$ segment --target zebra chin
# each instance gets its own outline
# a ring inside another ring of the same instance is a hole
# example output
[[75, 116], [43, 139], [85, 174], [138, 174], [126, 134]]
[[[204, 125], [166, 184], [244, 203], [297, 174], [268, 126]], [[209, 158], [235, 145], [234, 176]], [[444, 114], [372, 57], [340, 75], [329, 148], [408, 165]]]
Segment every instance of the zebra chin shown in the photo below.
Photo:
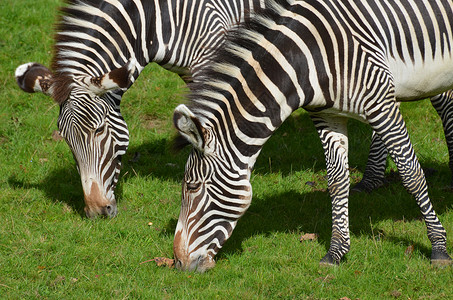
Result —
[[116, 201], [113, 195], [113, 198], [109, 200], [101, 191], [97, 182], [92, 180], [84, 181], [82, 179], [82, 186], [83, 184], [85, 206], [84, 210], [87, 217], [89, 218], [93, 218], [99, 215], [112, 218], [116, 216], [118, 211]]

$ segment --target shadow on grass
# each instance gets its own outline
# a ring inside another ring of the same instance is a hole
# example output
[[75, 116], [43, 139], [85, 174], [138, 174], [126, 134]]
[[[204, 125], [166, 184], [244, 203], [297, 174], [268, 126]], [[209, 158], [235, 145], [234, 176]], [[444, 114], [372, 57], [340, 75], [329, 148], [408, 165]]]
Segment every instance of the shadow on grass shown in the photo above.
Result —
[[[266, 197], [255, 197], [248, 211], [238, 224], [231, 238], [219, 254], [220, 257], [229, 253], [242, 252], [242, 242], [253, 236], [263, 234], [268, 235], [276, 232], [319, 233], [319, 242], [329, 248], [331, 232], [331, 203], [327, 192], [314, 190], [305, 194], [293, 191]], [[266, 174], [278, 172], [284, 177], [295, 171], [308, 170], [315, 172], [325, 169], [324, 154], [317, 134], [308, 116], [304, 114], [290, 117], [266, 144], [255, 166], [254, 174]], [[392, 183], [370, 194], [351, 194], [350, 199], [350, 224], [351, 232], [356, 235], [361, 234], [373, 237], [370, 222], [370, 216], [373, 223], [386, 220], [415, 220], [420, 218], [420, 212], [413, 198], [408, 194], [397, 179], [398, 183]], [[130, 147], [123, 160], [123, 168], [116, 194], [121, 206], [122, 184], [131, 178], [151, 176], [164, 180], [181, 181], [184, 173], [184, 166], [190, 150], [189, 147], [176, 154], [170, 152], [170, 140], [160, 139]], [[45, 177], [40, 184], [32, 184], [18, 180], [14, 177], [9, 177], [9, 182], [13, 187], [28, 188], [36, 188], [44, 191], [49, 198], [56, 202], [65, 202], [83, 216], [83, 195], [79, 176], [74, 167], [54, 171]], [[433, 204], [438, 214], [453, 206], [453, 193], [446, 191], [442, 188], [448, 186], [450, 177], [447, 163], [443, 165], [425, 160], [422, 165], [438, 171], [427, 179]], [[352, 121], [349, 126], [350, 146], [350, 166], [363, 171], [368, 154], [371, 132], [368, 126]], [[177, 220], [172, 217], [165, 227], [164, 232], [174, 232]], [[414, 245], [429, 257], [430, 249], [425, 249], [420, 245]], [[402, 241], [397, 238], [393, 238], [397, 244]]]
[[[288, 192], [265, 198], [254, 198], [250, 207], [244, 216], [239, 221], [236, 229], [219, 254], [219, 258], [229, 254], [245, 251], [242, 247], [243, 241], [256, 235], [270, 235], [276, 232], [286, 232], [298, 235], [302, 233], [317, 233], [319, 236], [318, 240], [320, 244], [324, 245], [327, 252], [330, 243], [331, 233], [331, 202], [327, 191], [315, 191], [306, 193]], [[407, 193], [401, 183], [393, 183], [369, 194], [356, 193], [349, 196], [349, 216], [351, 233], [355, 235], [365, 235], [372, 239], [377, 233], [373, 231], [372, 225], [385, 220], [391, 220], [395, 222], [408, 222], [421, 219], [421, 214], [413, 197]], [[429, 178], [428, 185], [433, 187], [430, 191], [431, 200], [437, 213], [442, 214], [448, 209], [453, 207], [453, 193], [447, 192], [441, 188], [434, 188], [438, 182], [444, 182], [447, 186], [447, 181], [440, 178], [444, 174], [440, 173]], [[403, 243], [409, 245], [413, 244], [415, 248], [429, 258], [431, 249], [412, 240], [386, 234], [383, 238], [396, 244]]]
[[[262, 198], [255, 196], [250, 207], [238, 224], [234, 232], [218, 256], [222, 257], [228, 254], [245, 251], [242, 247], [243, 241], [256, 235], [270, 235], [275, 232], [308, 233], [317, 233], [321, 244], [325, 245], [327, 251], [330, 244], [331, 230], [331, 202], [327, 191], [314, 191], [307, 193], [300, 193], [293, 191]], [[324, 155], [319, 139], [310, 119], [304, 115], [289, 118], [273, 136], [265, 146], [256, 163], [254, 174], [266, 174], [278, 172], [284, 177], [295, 171], [308, 170], [315, 172], [325, 169]], [[374, 233], [372, 229], [372, 225], [384, 220], [398, 221], [403, 220], [409, 221], [420, 220], [421, 216], [420, 211], [413, 197], [407, 193], [401, 183], [399, 176], [391, 173], [386, 176], [389, 183], [369, 194], [363, 193], [354, 193], [350, 195], [349, 202], [350, 228], [353, 235], [365, 235], [373, 239]], [[453, 206], [453, 193], [445, 188], [449, 186], [450, 173], [447, 165], [425, 159], [422, 163], [422, 167], [437, 171], [427, 177], [431, 200], [437, 213], [441, 214]], [[366, 162], [370, 143], [371, 131], [368, 126], [352, 120], [349, 124], [350, 158], [350, 166], [363, 172]], [[414, 244], [415, 248], [430, 258], [431, 250], [422, 245], [409, 240], [402, 240], [398, 237], [387, 235], [385, 239], [397, 243]], [[177, 219], [170, 219], [165, 230], [170, 233], [176, 226]]]
[[48, 198], [55, 202], [63, 202], [70, 206], [72, 210], [83, 216], [85, 216], [84, 208], [83, 193], [79, 175], [75, 169], [76, 168], [70, 168], [66, 169], [59, 169], [50, 173], [39, 183], [31, 183], [20, 180], [14, 176], [9, 176], [8, 183], [15, 188], [32, 189], [30, 188], [38, 189], [44, 192]]

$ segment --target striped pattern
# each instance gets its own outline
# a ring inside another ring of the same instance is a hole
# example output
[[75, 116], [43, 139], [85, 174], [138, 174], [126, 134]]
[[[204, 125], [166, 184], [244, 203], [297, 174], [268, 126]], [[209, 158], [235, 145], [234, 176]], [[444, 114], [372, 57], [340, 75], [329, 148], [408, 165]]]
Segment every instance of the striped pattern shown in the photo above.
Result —
[[[320, 262], [330, 264], [338, 263], [349, 250], [348, 198], [349, 190], [347, 119], [351, 117], [369, 123], [389, 152], [399, 170], [405, 187], [416, 199], [428, 229], [428, 236], [432, 244], [432, 261], [436, 263], [452, 263], [446, 251], [446, 234], [431, 205], [424, 176], [414, 152], [396, 100], [417, 100], [453, 88], [453, 68], [446, 68], [453, 63], [451, 44], [453, 4], [442, 1], [403, 0], [390, 2], [382, 0], [352, 1], [304, 0], [290, 7], [277, 6], [265, 16], [257, 16], [238, 30], [232, 30], [224, 47], [214, 56], [212, 65], [199, 73], [191, 87], [193, 92], [187, 105], [181, 105], [175, 110], [174, 123], [179, 132], [195, 146], [186, 166], [181, 213], [175, 235], [174, 249], [178, 268], [203, 271], [213, 266], [213, 258], [217, 250], [231, 233], [231, 227], [245, 211], [236, 208], [238, 204], [245, 209], [250, 204], [252, 193], [247, 184], [250, 172], [264, 143], [281, 124], [295, 109], [302, 107], [309, 112], [318, 132], [325, 152], [329, 190], [332, 200], [332, 237], [329, 251]], [[224, 186], [242, 193], [239, 197], [232, 193], [222, 193]], [[212, 205], [216, 200], [223, 205]]]
[[154, 0], [131, 1], [117, 0], [92, 1], [88, 0], [78, 1], [72, 0], [62, 9], [63, 15], [62, 21], [58, 24], [55, 47], [57, 52], [54, 57], [53, 68], [56, 72], [83, 75], [99, 76], [122, 66], [131, 58], [137, 59], [137, 67], [140, 72], [147, 63], [154, 61], [168, 69], [182, 73], [193, 72], [204, 63], [213, 52], [223, 41], [222, 36], [226, 29], [237, 23], [251, 12], [260, 7], [260, 1], [255, 0], [251, 1], [227, 0], [218, 1], [208, 0], [177, 1], [173, 0], [162, 1]]
[[121, 164], [120, 159], [127, 149], [129, 139], [127, 125], [120, 113], [121, 96], [133, 83], [147, 64], [154, 61], [168, 69], [184, 75], [194, 74], [206, 64], [213, 53], [223, 42], [224, 32], [264, 4], [259, 0], [190, 0], [186, 1], [166, 0], [105, 0], [101, 1], [87, 0], [69, 0], [61, 10], [61, 18], [57, 25], [52, 65], [53, 73], [39, 65], [45, 71], [46, 81], [40, 81], [39, 75], [33, 78], [34, 85], [29, 87], [24, 84], [26, 78], [40, 71], [37, 64], [28, 64], [18, 68], [16, 73], [20, 86], [26, 91], [41, 91], [50, 95], [62, 106], [58, 124], [61, 132], [71, 149], [77, 162], [84, 191], [87, 215], [92, 216], [99, 214], [114, 216], [117, 212], [114, 192]]
[[[84, 90], [78, 91], [76, 87], [72, 93], [73, 97], [72, 101], [66, 105], [62, 106], [58, 121], [58, 126], [62, 135], [70, 146], [78, 167], [79, 172], [82, 178], [87, 180], [97, 175], [96, 181], [102, 184], [99, 188], [106, 191], [106, 199], [115, 199], [114, 194], [114, 190], [118, 181], [119, 172], [121, 168], [121, 156], [124, 155], [128, 147], [129, 135], [127, 127], [123, 126], [124, 121], [117, 106], [113, 103], [109, 103], [98, 98], [91, 99]], [[90, 184], [85, 188], [89, 191], [92, 189]], [[97, 128], [92, 131], [91, 128]]]
[[[362, 180], [351, 189], [360, 192], [364, 191], [369, 192], [379, 187], [385, 183], [385, 178], [384, 178], [387, 160], [387, 156], [388, 152], [384, 145], [378, 136], [373, 132], [369, 156]], [[449, 167], [453, 175], [453, 90], [448, 91], [431, 98], [431, 103], [436, 110], [442, 121], [445, 136], [449, 153]], [[453, 177], [449, 186], [453, 187]]]
[[[186, 240], [184, 245], [175, 244], [175, 248], [187, 249], [188, 254], [202, 250], [205, 256], [213, 257], [220, 249], [235, 227], [238, 219], [248, 208], [250, 201], [250, 186], [246, 174], [242, 176], [238, 176], [234, 170], [229, 170], [229, 166], [218, 160], [205, 156], [199, 152], [194, 152], [191, 156], [187, 163], [186, 168], [193, 171], [198, 170], [195, 166], [201, 166], [202, 173], [194, 173], [186, 172], [182, 191], [184, 199], [192, 199], [187, 203], [190, 205], [182, 205], [180, 213], [180, 220], [184, 219], [187, 222], [178, 222], [177, 227], [177, 231], [184, 235], [189, 233], [196, 232], [195, 239], [190, 241]], [[205, 249], [201, 249], [204, 245], [205, 240], [211, 241], [210, 245]], [[234, 188], [229, 183], [234, 180], [235, 183]], [[203, 184], [197, 179], [203, 178]]]

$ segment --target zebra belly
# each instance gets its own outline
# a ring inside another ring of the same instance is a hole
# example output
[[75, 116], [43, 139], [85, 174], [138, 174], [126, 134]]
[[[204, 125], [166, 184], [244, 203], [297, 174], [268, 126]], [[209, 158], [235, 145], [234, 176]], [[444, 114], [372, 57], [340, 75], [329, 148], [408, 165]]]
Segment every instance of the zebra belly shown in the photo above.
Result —
[[318, 112], [313, 112], [307, 111], [311, 115], [317, 116], [315, 115], [321, 116], [326, 119], [328, 119], [342, 117], [354, 119], [364, 123], [368, 123], [367, 119], [364, 113], [351, 112], [340, 109], [335, 107], [331, 107], [331, 108], [324, 109]]
[[389, 62], [389, 68], [393, 76], [395, 88], [395, 94], [397, 101], [409, 101], [422, 99], [436, 95], [453, 88], [453, 60], [452, 56], [447, 58], [428, 61], [421, 63], [408, 64], [401, 61], [391, 60]]

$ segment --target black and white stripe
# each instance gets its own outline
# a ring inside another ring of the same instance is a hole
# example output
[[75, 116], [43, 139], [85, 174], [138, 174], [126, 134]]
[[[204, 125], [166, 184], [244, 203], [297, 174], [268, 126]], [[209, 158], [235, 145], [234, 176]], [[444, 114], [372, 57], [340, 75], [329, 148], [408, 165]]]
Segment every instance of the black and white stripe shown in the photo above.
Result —
[[[52, 68], [52, 72], [39, 64], [28, 64], [20, 66], [16, 72], [16, 78], [21, 88], [28, 92], [39, 91], [51, 95], [61, 106], [61, 112], [58, 124], [77, 161], [85, 194], [86, 210], [88, 215], [105, 214], [114, 216], [117, 210], [113, 192], [119, 171], [121, 155], [126, 151], [128, 143], [128, 133], [127, 126], [120, 113], [120, 104], [122, 95], [136, 79], [145, 66], [150, 62], [155, 62], [188, 78], [208, 63], [211, 55], [223, 42], [224, 32], [264, 5], [261, 0], [189, 0], [185, 1], [169, 0], [105, 0], [101, 1], [89, 0], [69, 0], [61, 10], [61, 20], [57, 23]], [[93, 184], [97, 185], [100, 192], [89, 196], [93, 189]]]
[[174, 126], [194, 147], [186, 166], [186, 178], [183, 184], [182, 207], [175, 235], [174, 250], [178, 268], [203, 271], [214, 266], [214, 256], [230, 235], [239, 217], [243, 215], [251, 200], [250, 172], [264, 143], [289, 115], [300, 106], [308, 111], [318, 132], [325, 152], [329, 191], [332, 201], [332, 236], [330, 250], [320, 262], [330, 264], [338, 263], [350, 248], [348, 208], [349, 185], [347, 119], [354, 118], [370, 124], [398, 167], [404, 186], [416, 199], [428, 229], [428, 237], [432, 244], [432, 263], [452, 263], [446, 248], [446, 234], [431, 205], [423, 172], [414, 153], [397, 100], [415, 100], [436, 95], [453, 87], [453, 48], [449, 41], [453, 41], [453, 3], [442, 1], [403, 0], [396, 1], [372, 0], [361, 1], [350, 0], [305, 0], [286, 7], [277, 5], [264, 16], [257, 16], [238, 29], [229, 31], [229, 37], [223, 48], [214, 55], [212, 64], [197, 75], [193, 84], [189, 104], [177, 106], [174, 115]]

